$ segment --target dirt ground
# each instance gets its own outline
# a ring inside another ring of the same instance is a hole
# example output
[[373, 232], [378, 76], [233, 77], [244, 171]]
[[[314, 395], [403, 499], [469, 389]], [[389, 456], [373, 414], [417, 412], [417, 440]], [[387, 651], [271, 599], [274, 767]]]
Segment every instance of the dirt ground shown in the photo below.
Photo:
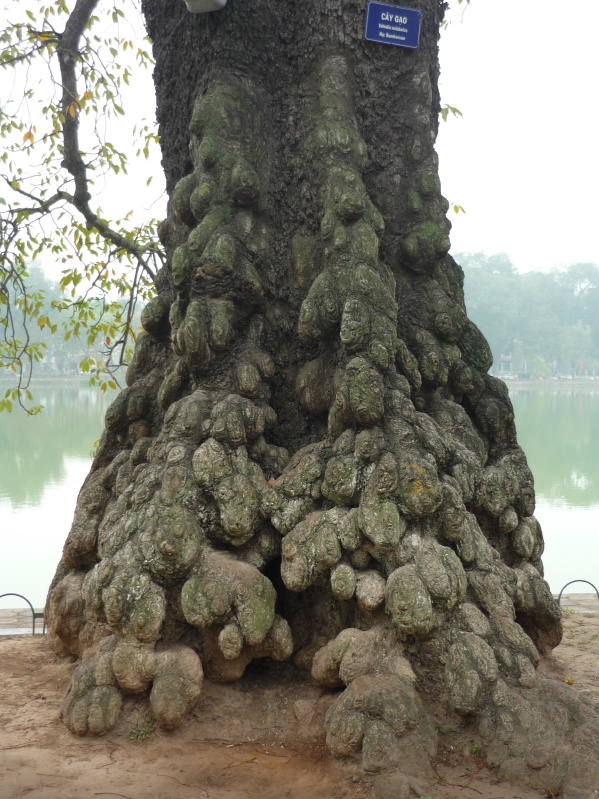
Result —
[[[172, 733], [154, 730], [148, 706], [135, 699], [126, 700], [120, 721], [110, 735], [100, 739], [78, 738], [69, 733], [59, 719], [59, 709], [73, 666], [52, 656], [43, 636], [0, 637], [0, 799], [84, 799], [95, 797], [120, 797], [124, 799], [369, 799], [395, 799], [393, 790], [381, 780], [355, 778], [355, 768], [331, 760], [323, 743], [323, 719], [333, 695], [305, 683], [291, 670], [281, 666], [275, 685], [266, 670], [258, 665], [235, 686], [220, 686], [206, 683], [200, 702], [182, 728]], [[476, 742], [464, 740], [455, 751], [447, 751], [436, 766], [434, 779], [425, 784], [412, 784], [418, 794], [434, 799], [537, 799], [545, 794], [498, 782], [493, 773], [480, 766]], [[599, 703], [599, 615], [566, 612], [564, 642], [541, 669], [548, 677], [562, 681]]]

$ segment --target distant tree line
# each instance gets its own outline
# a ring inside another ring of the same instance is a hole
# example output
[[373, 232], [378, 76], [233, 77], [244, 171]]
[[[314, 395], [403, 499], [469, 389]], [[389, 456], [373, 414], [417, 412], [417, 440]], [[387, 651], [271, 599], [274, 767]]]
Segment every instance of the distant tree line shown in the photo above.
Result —
[[[553, 377], [599, 375], [599, 264], [579, 263], [562, 269], [545, 272], [532, 271], [520, 274], [505, 253], [490, 255], [479, 253], [458, 253], [455, 257], [465, 272], [465, 296], [468, 314], [486, 336], [494, 355], [493, 373], [497, 374], [545, 378]], [[49, 279], [39, 265], [32, 264], [27, 272], [31, 293], [44, 297], [46, 307], [56, 309], [48, 312], [47, 324], [36, 329], [35, 338], [40, 345], [41, 358], [34, 372], [40, 375], [69, 375], [102, 372], [106, 355], [107, 333], [113, 325], [103, 309], [103, 300], [94, 301], [84, 310], [88, 316], [79, 325], [64, 326], [64, 296], [59, 283]], [[139, 330], [139, 308], [132, 328]]]
[[519, 274], [506, 254], [487, 255], [480, 253], [459, 253], [455, 257], [465, 271], [465, 295], [468, 314], [486, 336], [494, 355], [493, 373], [525, 377], [553, 377], [599, 375], [599, 264], [580, 263], [547, 272], [533, 271]]

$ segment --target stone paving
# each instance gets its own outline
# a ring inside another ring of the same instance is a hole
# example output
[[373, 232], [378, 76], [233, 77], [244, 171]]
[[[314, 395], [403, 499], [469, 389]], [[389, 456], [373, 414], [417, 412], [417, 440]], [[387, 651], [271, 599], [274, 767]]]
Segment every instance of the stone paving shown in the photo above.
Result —
[[561, 609], [581, 613], [599, 613], [599, 599], [595, 593], [575, 594], [564, 593], [561, 597], [560, 603]]
[[[6, 608], [0, 609], [0, 635], [31, 634], [32, 630], [32, 615], [30, 607], [21, 608]], [[42, 632], [43, 622], [42, 618], [35, 619], [36, 634]], [[42, 613], [44, 608], [35, 608], [35, 613]]]

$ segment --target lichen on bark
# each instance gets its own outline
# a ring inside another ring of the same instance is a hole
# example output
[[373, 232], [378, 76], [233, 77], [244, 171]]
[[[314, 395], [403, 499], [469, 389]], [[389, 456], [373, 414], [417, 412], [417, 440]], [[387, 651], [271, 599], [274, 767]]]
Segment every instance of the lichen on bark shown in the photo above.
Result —
[[[235, 681], [254, 658], [288, 659], [326, 688], [344, 688], [327, 715], [327, 741], [334, 755], [356, 758], [365, 771], [408, 767], [416, 752], [422, 768], [434, 756], [438, 736], [435, 718], [476, 728], [493, 764], [557, 791], [568, 781], [565, 739], [583, 717], [589, 729], [598, 729], [593, 711], [547, 686], [537, 673], [538, 660], [560, 642], [560, 612], [542, 576], [542, 533], [535, 517], [533, 478], [516, 438], [513, 413], [505, 385], [487, 374], [492, 360], [487, 343], [465, 313], [461, 270], [449, 254], [449, 229], [433, 146], [438, 114], [437, 34], [443, 11], [437, 0], [417, 0], [423, 14], [422, 43], [414, 53], [362, 42], [362, 4], [354, 0], [275, 4], [238, 0], [208, 20], [188, 19], [175, 41], [165, 38], [174, 14], [156, 0], [146, 0], [145, 13], [157, 50], [156, 78], [170, 205], [160, 233], [171, 259], [158, 296], [147, 306], [125, 389], [110, 408], [97, 456], [83, 488], [46, 608], [55, 648], [79, 658], [62, 716], [72, 732], [102, 734], [116, 722], [122, 693], [149, 693], [155, 717], [168, 730], [180, 723], [199, 696], [204, 672], [212, 679]], [[528, 762], [546, 737], [556, 750], [540, 771]]]

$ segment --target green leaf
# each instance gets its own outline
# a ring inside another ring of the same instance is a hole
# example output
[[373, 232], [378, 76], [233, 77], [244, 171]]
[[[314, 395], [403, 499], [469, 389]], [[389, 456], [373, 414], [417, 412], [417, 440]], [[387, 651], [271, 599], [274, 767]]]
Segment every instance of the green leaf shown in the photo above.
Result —
[[440, 113], [443, 121], [447, 121], [450, 112], [454, 117], [462, 117], [463, 115], [459, 109], [448, 104], [446, 104], [441, 108]]

